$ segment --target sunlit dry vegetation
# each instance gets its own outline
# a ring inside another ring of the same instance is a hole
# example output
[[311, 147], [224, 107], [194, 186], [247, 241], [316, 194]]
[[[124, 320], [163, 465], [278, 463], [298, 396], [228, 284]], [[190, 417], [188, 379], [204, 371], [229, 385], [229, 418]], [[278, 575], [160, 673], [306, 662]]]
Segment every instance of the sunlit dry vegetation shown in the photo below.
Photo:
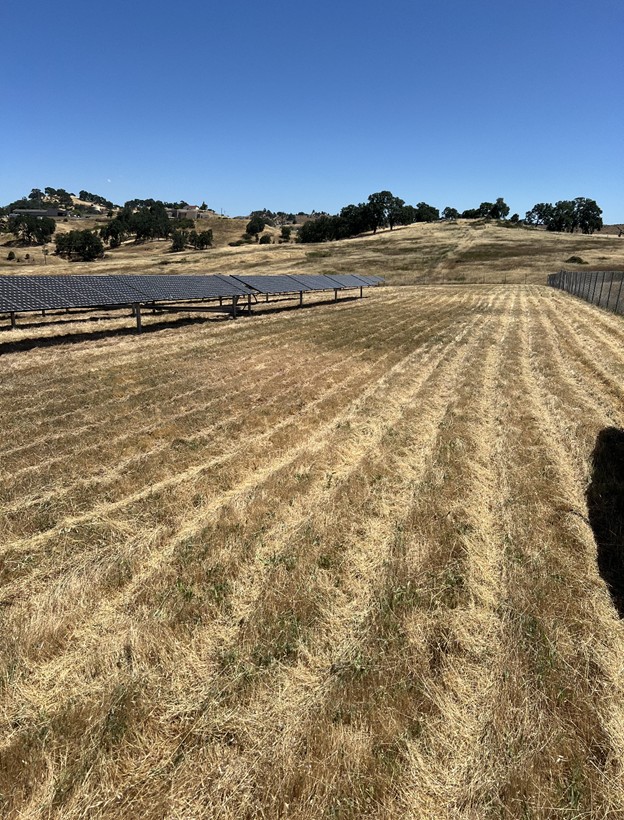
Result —
[[[90, 263], [68, 262], [49, 254], [44, 272], [42, 248], [21, 249], [18, 253], [30, 252], [31, 260], [18, 263], [6, 261], [7, 252], [0, 253], [0, 272], [16, 274], [41, 273], [221, 273], [225, 274], [292, 273], [358, 273], [384, 276], [389, 284], [444, 283], [543, 283], [549, 273], [562, 269], [624, 270], [624, 239], [612, 233], [588, 235], [550, 233], [540, 229], [479, 220], [415, 224], [347, 240], [317, 244], [282, 244], [229, 247], [226, 242], [239, 238], [246, 225], [242, 221], [214, 218], [202, 221], [202, 227], [214, 231], [215, 247], [206, 251], [187, 250], [177, 253], [170, 253], [171, 240], [138, 243], [130, 240], [115, 250], [108, 250], [105, 259]], [[276, 241], [280, 230], [267, 228]], [[569, 261], [572, 257], [582, 259], [580, 265]]]
[[[597, 483], [591, 455], [602, 430], [623, 427], [624, 327], [620, 319], [556, 291], [527, 284], [375, 288], [362, 299], [229, 321], [174, 323], [143, 335], [92, 336], [74, 322], [74, 345], [53, 342], [59, 323], [2, 332], [0, 412], [0, 813], [7, 818], [65, 817], [523, 818], [619, 816], [624, 800], [623, 628], [599, 570], [585, 492]], [[328, 256], [307, 257], [311, 248], [274, 248], [311, 271], [337, 265], [343, 246], [331, 246]], [[480, 244], [478, 228], [435, 226], [441, 236], [460, 236], [467, 267]], [[391, 240], [425, 248], [417, 227]], [[508, 239], [504, 230], [488, 227], [488, 246]], [[388, 279], [407, 277], [387, 258]], [[111, 330], [128, 324], [128, 317], [108, 320]], [[602, 250], [610, 240], [582, 238]], [[481, 260], [482, 277], [495, 270]], [[381, 272], [370, 256], [367, 271]]]

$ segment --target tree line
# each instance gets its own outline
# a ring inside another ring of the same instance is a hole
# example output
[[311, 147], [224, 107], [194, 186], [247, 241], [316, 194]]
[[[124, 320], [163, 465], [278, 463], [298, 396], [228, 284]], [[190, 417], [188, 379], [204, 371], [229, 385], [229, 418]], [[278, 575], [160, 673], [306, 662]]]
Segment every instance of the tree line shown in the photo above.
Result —
[[559, 201], [554, 204], [546, 203], [537, 203], [531, 210], [526, 212], [525, 223], [529, 225], [543, 225], [548, 231], [573, 233], [577, 230], [585, 234], [592, 234], [603, 227], [602, 211], [594, 200], [582, 197], [571, 200], [565, 200]]
[[[212, 231], [196, 232], [194, 220], [185, 219], [171, 220], [167, 214], [167, 208], [181, 209], [187, 206], [187, 202], [169, 203], [151, 199], [135, 199], [127, 202], [106, 225], [97, 230], [77, 230], [55, 237], [56, 253], [66, 258], [87, 261], [103, 256], [105, 247], [116, 248], [125, 240], [133, 237], [136, 242], [158, 239], [172, 239], [171, 250], [179, 251], [189, 247], [202, 250], [213, 245]], [[307, 243], [344, 239], [380, 229], [421, 222], [479, 218], [507, 220], [510, 209], [501, 196], [493, 202], [482, 202], [478, 207], [460, 212], [452, 207], [445, 207], [441, 216], [437, 208], [424, 202], [411, 206], [388, 190], [372, 193], [364, 203], [346, 205], [335, 215], [322, 213], [302, 225], [297, 237], [300, 242]], [[537, 203], [521, 220], [518, 214], [513, 214], [509, 222], [544, 227], [549, 231], [590, 234], [602, 227], [601, 209], [593, 199], [578, 197], [573, 200], [564, 200], [554, 203]], [[39, 218], [23, 214], [11, 217], [3, 226], [25, 244], [47, 244], [55, 233], [56, 223], [49, 217]], [[11, 203], [0, 211], [9, 214], [16, 209], [49, 207], [54, 201], [61, 206], [71, 205], [73, 195], [64, 190], [47, 187], [43, 191], [34, 187], [25, 199]], [[295, 220], [294, 215], [283, 212], [274, 213], [264, 209], [252, 212], [245, 236], [257, 241], [266, 224], [284, 224]], [[82, 200], [106, 207], [112, 206], [112, 202], [82, 189], [78, 194]]]
[[438, 209], [423, 202], [416, 206], [406, 205], [404, 201], [389, 191], [381, 191], [370, 195], [365, 203], [347, 205], [336, 215], [323, 214], [318, 217], [303, 224], [299, 231], [299, 240], [304, 243], [319, 242], [348, 238], [369, 231], [376, 233], [379, 228], [388, 227], [392, 230], [396, 225], [406, 225], [415, 222], [430, 222], [439, 219], [440, 215]]
[[[153, 201], [149, 205], [135, 210], [127, 204], [105, 225], [98, 229], [74, 230], [55, 236], [55, 254], [70, 260], [91, 261], [104, 256], [105, 244], [112, 248], [119, 247], [124, 240], [133, 237], [138, 242], [156, 239], [172, 239], [171, 251], [177, 251], [189, 247], [202, 250], [212, 246], [213, 240], [212, 230], [194, 231], [195, 221], [188, 219], [170, 220], [163, 202]], [[50, 242], [56, 230], [56, 221], [49, 217], [38, 217], [25, 214], [10, 217], [5, 228], [25, 244], [43, 245]]]

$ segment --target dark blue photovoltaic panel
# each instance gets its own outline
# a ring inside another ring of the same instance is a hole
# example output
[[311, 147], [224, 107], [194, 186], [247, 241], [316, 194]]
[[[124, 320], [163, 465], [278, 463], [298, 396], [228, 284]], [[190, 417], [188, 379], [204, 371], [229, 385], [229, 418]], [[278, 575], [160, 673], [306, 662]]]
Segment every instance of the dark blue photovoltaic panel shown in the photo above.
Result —
[[122, 281], [133, 288], [139, 294], [135, 301], [147, 302], [158, 301], [186, 301], [204, 299], [210, 299], [240, 295], [244, 292], [240, 285], [220, 276], [178, 275], [130, 275], [114, 277], [118, 281]]
[[225, 284], [229, 289], [228, 296], [237, 295], [247, 295], [251, 290], [233, 276], [217, 274], [211, 277], [211, 278], [219, 280]]
[[291, 276], [287, 275], [236, 275], [236, 279], [241, 282], [249, 288], [253, 288], [256, 291], [263, 294], [269, 294], [290, 293], [308, 289], [298, 282], [295, 282]]
[[11, 300], [13, 292], [10, 286], [14, 281], [16, 277], [10, 276], [0, 276], [0, 313], [8, 313], [16, 311], [15, 302]]
[[115, 276], [102, 276], [62, 275], [60, 276], [32, 276], [26, 277], [27, 281], [46, 290], [50, 295], [50, 300], [54, 302], [54, 307], [94, 307], [124, 305], [140, 301], [137, 291], [123, 283], [117, 282]]
[[66, 300], [51, 293], [43, 286], [35, 282], [29, 281], [29, 277], [11, 276], [1, 277], [0, 296], [7, 305], [13, 305], [8, 310], [13, 311], [34, 311], [67, 307]]
[[353, 274], [354, 277], [359, 280], [363, 283], [363, 286], [370, 286], [374, 284], [370, 277], [360, 274]]
[[230, 277], [221, 276], [129, 275], [109, 275], [95, 276], [64, 275], [60, 276], [0, 276], [0, 312], [20, 312], [74, 308], [117, 306], [159, 301], [185, 301], [223, 297], [241, 296], [250, 292], [241, 283]]
[[313, 274], [293, 274], [292, 278], [303, 285], [305, 285], [309, 290], [314, 291], [332, 290], [340, 286], [337, 283], [325, 275]]
[[356, 276], [351, 274], [332, 274], [331, 278], [338, 283], [341, 288], [360, 288], [368, 285]]

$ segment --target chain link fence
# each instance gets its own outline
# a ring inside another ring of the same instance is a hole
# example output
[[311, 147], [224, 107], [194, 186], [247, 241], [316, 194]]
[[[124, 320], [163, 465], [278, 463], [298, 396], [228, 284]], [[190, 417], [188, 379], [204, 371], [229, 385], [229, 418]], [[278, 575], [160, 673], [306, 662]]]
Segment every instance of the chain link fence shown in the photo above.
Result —
[[598, 306], [616, 313], [624, 314], [624, 271], [593, 271], [581, 272], [561, 271], [548, 276], [548, 285], [565, 291]]

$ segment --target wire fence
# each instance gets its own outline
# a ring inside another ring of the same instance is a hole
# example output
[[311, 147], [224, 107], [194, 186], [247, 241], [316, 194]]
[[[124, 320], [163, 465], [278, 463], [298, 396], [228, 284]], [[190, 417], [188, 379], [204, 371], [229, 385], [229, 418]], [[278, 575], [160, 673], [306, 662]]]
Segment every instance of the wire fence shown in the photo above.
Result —
[[602, 308], [617, 313], [624, 314], [624, 271], [593, 271], [581, 272], [561, 271], [548, 276], [548, 285], [560, 289]]

